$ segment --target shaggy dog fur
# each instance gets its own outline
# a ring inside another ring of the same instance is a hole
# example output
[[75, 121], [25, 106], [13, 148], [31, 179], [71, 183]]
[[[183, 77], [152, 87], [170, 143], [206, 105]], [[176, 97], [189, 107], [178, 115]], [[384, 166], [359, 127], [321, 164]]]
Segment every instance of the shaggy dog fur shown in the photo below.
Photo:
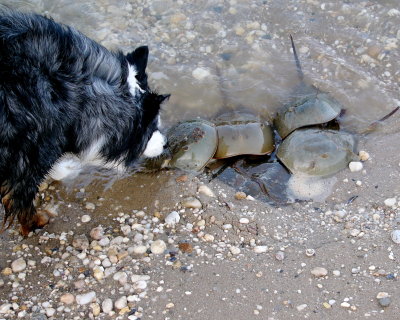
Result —
[[[150, 148], [148, 155], [155, 156], [162, 152], [162, 147], [165, 142], [158, 130], [160, 105], [169, 95], [159, 95], [149, 90], [145, 71], [148, 55], [148, 47], [141, 47], [126, 56], [119, 52], [113, 53], [70, 27], [56, 23], [52, 20], [36, 14], [27, 14], [11, 11], [2, 11], [0, 15], [0, 194], [5, 210], [3, 227], [9, 227], [17, 216], [23, 234], [43, 225], [35, 210], [33, 203], [39, 185], [55, 163], [65, 153], [73, 153], [82, 158], [96, 158], [107, 164], [131, 166], [144, 151]], [[154, 141], [154, 147], [147, 146], [150, 139]]]

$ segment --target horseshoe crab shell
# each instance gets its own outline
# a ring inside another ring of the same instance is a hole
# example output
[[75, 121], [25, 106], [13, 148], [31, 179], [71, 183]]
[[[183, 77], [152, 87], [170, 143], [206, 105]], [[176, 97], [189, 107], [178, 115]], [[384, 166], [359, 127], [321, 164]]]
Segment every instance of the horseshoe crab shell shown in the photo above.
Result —
[[215, 119], [216, 127], [218, 134], [218, 146], [214, 158], [221, 159], [242, 155], [261, 155], [270, 154], [274, 149], [274, 141], [273, 132], [269, 124], [252, 114], [236, 111], [223, 114]]
[[193, 120], [191, 121], [181, 122], [168, 130], [167, 137], [170, 151], [172, 156], [168, 166], [190, 171], [201, 171], [207, 163], [214, 155], [217, 148], [217, 131], [213, 123], [203, 120]]
[[301, 173], [316, 176], [325, 176], [333, 174], [346, 167], [350, 161], [355, 160], [356, 156], [353, 151], [355, 146], [355, 141], [352, 135], [343, 131], [327, 130], [321, 130], [317, 128], [299, 129], [290, 134], [282, 143], [279, 147], [277, 153], [278, 159], [294, 174]]
[[336, 118], [340, 114], [342, 107], [339, 102], [327, 93], [322, 92], [314, 86], [305, 83], [304, 76], [292, 36], [290, 35], [291, 42], [298, 76], [300, 83], [295, 89], [292, 95], [293, 98], [279, 111], [274, 121], [275, 128], [281, 137], [283, 139], [296, 129], [307, 126], [322, 124], [326, 123]]
[[340, 114], [342, 107], [339, 102], [328, 94], [320, 91], [313, 87], [309, 88], [310, 93], [305, 95], [301, 98], [299, 98], [284, 106], [281, 111], [279, 111], [274, 121], [275, 127], [282, 139], [283, 139], [296, 129], [307, 126], [326, 123], [336, 118]]

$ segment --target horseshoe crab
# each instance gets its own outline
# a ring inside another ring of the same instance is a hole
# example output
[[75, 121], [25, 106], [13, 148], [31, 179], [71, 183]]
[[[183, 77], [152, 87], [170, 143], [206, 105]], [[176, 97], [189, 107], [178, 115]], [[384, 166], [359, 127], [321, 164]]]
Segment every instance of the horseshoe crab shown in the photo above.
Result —
[[218, 134], [218, 146], [214, 158], [221, 159], [242, 155], [263, 155], [270, 154], [274, 149], [274, 139], [272, 130], [268, 123], [263, 121], [258, 117], [252, 114], [237, 111], [226, 113], [221, 115], [215, 119], [216, 126]]
[[167, 137], [169, 146], [167, 150], [159, 157], [155, 159], [144, 159], [141, 164], [146, 170], [154, 170], [166, 167], [173, 167], [188, 171], [199, 171], [203, 169], [211, 159], [223, 159], [241, 155], [263, 155], [271, 153], [274, 149], [274, 139], [272, 130], [268, 123], [263, 121], [258, 117], [248, 113], [240, 112], [231, 112], [217, 117], [214, 123], [204, 120], [193, 120], [179, 123], [168, 130]]
[[308, 129], [299, 129], [295, 131], [284, 140], [278, 149], [277, 156], [284, 165], [293, 173], [300, 173], [317, 176], [325, 176], [330, 175], [346, 167], [348, 163], [358, 159], [353, 151], [355, 146], [355, 138], [350, 134], [342, 131], [330, 130], [322, 130], [318, 128], [310, 128]]
[[180, 123], [173, 127], [168, 131], [167, 138], [169, 142], [170, 149], [172, 156], [168, 166], [175, 167], [183, 170], [194, 171], [201, 171], [207, 163], [214, 155], [217, 148], [218, 138], [217, 131], [213, 123], [203, 120], [194, 120]]
[[290, 37], [298, 75], [301, 82], [294, 91], [292, 99], [281, 108], [278, 112], [274, 122], [277, 131], [281, 137], [283, 139], [296, 129], [308, 126], [322, 124], [326, 123], [338, 117], [342, 109], [341, 104], [335, 99], [327, 93], [322, 92], [317, 88], [304, 82], [304, 76], [296, 50], [292, 36]]

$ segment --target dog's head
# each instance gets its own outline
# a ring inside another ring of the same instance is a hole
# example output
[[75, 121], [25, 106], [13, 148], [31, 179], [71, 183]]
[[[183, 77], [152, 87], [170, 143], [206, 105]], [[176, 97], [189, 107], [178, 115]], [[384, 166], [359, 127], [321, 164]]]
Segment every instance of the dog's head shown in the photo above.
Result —
[[129, 72], [127, 81], [129, 85], [131, 94], [136, 97], [141, 101], [142, 109], [142, 116], [141, 127], [144, 132], [144, 139], [143, 155], [147, 157], [155, 157], [161, 154], [167, 141], [164, 135], [160, 133], [161, 122], [159, 113], [162, 102], [169, 98], [170, 95], [159, 95], [149, 89], [146, 71], [149, 51], [147, 46], [142, 46], [127, 55], [126, 58], [128, 62]]

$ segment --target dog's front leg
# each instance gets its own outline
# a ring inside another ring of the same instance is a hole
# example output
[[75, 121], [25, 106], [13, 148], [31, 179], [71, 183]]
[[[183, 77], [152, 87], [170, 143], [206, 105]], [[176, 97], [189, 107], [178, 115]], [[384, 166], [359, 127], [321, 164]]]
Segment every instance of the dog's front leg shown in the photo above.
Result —
[[23, 236], [27, 236], [29, 232], [39, 228], [41, 228], [47, 224], [49, 220], [48, 216], [44, 212], [37, 213], [33, 203], [34, 198], [37, 192], [37, 186], [32, 184], [31, 185], [26, 181], [22, 181], [13, 184], [8, 181], [1, 182], [0, 190], [1, 200], [5, 210], [5, 214], [2, 229], [9, 228], [13, 223], [16, 216], [20, 224], [20, 231]]

